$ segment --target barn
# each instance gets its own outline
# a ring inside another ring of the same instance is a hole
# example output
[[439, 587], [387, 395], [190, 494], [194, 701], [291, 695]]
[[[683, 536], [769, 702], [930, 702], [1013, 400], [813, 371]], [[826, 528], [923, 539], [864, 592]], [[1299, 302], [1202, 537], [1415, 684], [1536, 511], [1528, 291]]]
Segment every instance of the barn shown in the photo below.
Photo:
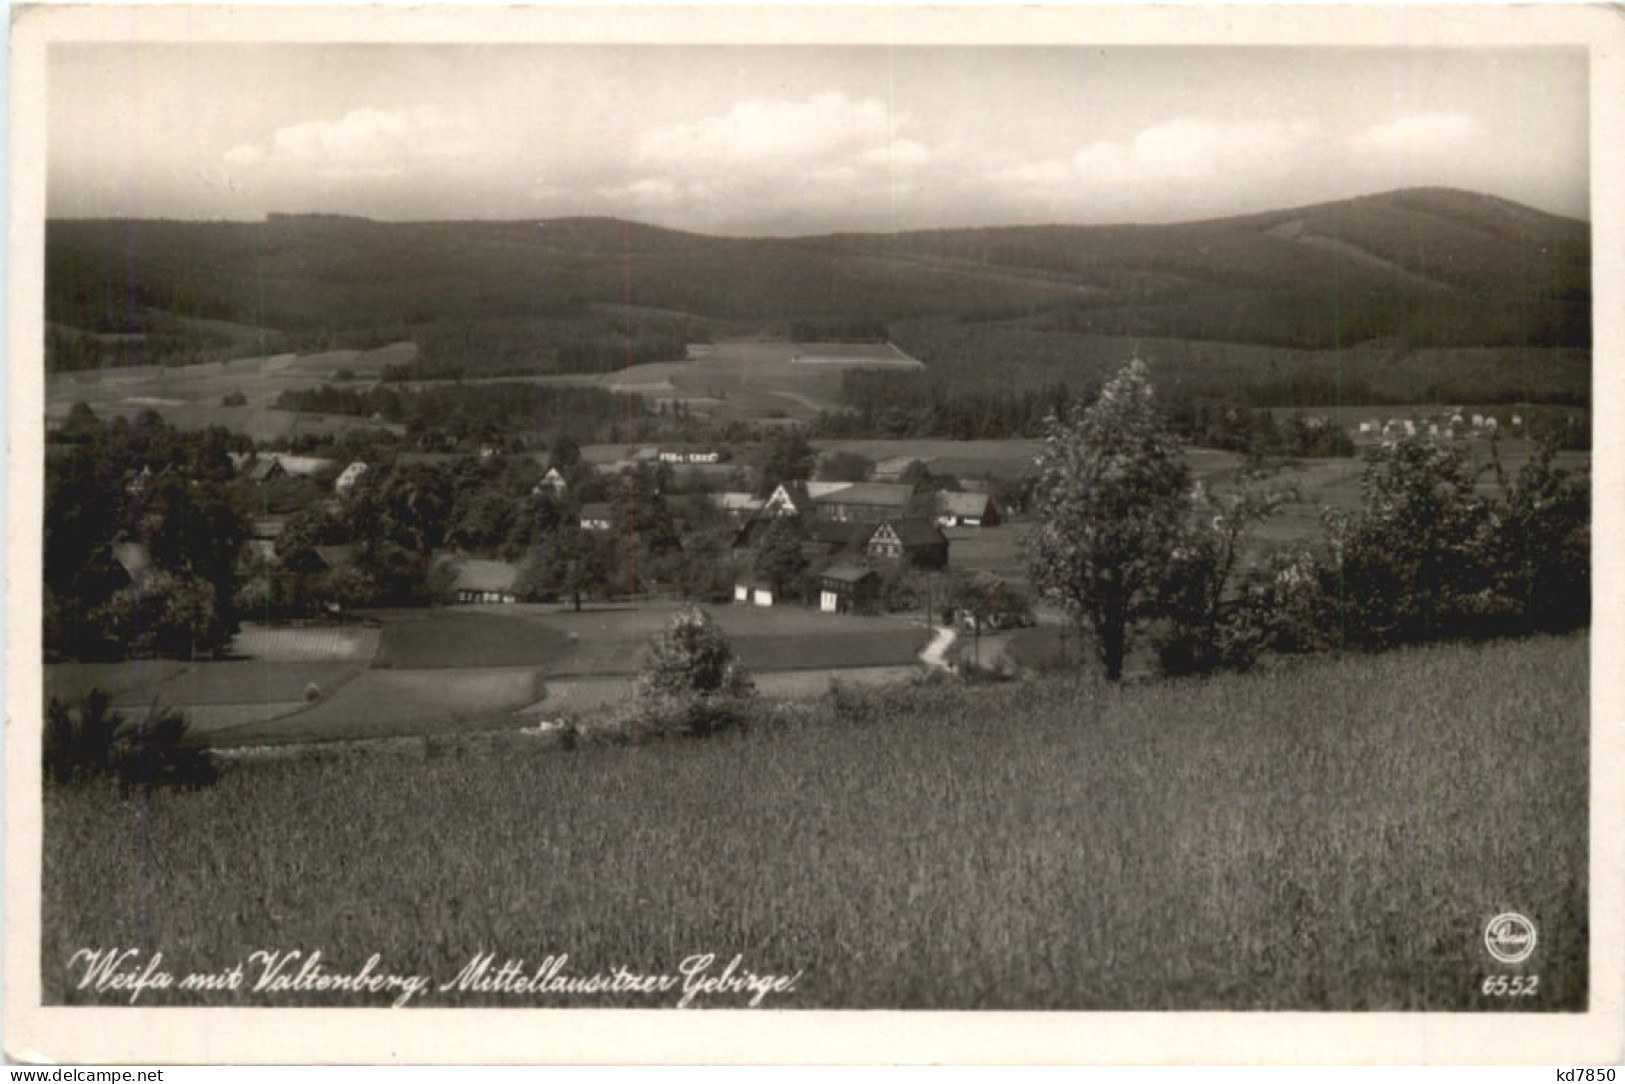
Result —
[[962, 492], [940, 492], [938, 496], [938, 524], [945, 527], [990, 527], [1000, 525], [1001, 516], [997, 505], [991, 496], [984, 493]]
[[493, 603], [512, 604], [518, 601], [516, 587], [519, 576], [519, 567], [503, 561], [467, 558], [457, 561], [454, 588], [456, 600], [460, 603]]
[[876, 523], [906, 515], [916, 490], [910, 485], [880, 483], [858, 483], [812, 498], [819, 518], [838, 521]]
[[864, 551], [870, 559], [899, 562], [916, 569], [942, 569], [948, 562], [949, 540], [935, 524], [925, 518], [900, 518], [883, 521], [873, 532], [864, 546]]

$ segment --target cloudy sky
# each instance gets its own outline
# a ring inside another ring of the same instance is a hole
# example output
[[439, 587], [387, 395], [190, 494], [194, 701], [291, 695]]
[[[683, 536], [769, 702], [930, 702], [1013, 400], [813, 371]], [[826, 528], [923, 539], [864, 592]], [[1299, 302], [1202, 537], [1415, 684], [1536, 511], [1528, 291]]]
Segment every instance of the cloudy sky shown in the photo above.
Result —
[[384, 219], [532, 218], [606, 214], [713, 233], [774, 234], [1045, 222], [1172, 221], [1279, 207], [1415, 185], [1445, 185], [1484, 191], [1578, 218], [1588, 216], [1587, 81], [1581, 51], [1086, 48], [1082, 47], [268, 46], [54, 45], [50, 53], [48, 198], [50, 215], [256, 219], [271, 211], [350, 213]]

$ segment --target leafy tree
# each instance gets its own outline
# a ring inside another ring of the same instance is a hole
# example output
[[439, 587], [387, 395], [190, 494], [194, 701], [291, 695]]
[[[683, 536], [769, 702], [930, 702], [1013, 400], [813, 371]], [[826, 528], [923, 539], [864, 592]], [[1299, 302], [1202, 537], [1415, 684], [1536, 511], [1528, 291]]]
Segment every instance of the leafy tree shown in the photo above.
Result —
[[560, 433], [553, 441], [550, 448], [550, 466], [557, 469], [562, 473], [567, 472], [581, 461], [580, 444], [574, 436], [568, 433]]
[[1090, 631], [1108, 680], [1119, 680], [1136, 630], [1159, 613], [1160, 588], [1188, 514], [1190, 503], [1188, 470], [1176, 441], [1155, 408], [1153, 389], [1145, 363], [1136, 359], [1107, 382], [1096, 402], [1067, 420], [1053, 420], [1039, 460], [1035, 497], [1040, 524], [1028, 538], [1031, 577], [1044, 596], [1063, 606], [1081, 627]]
[[724, 634], [703, 610], [692, 606], [678, 613], [664, 632], [651, 641], [645, 662], [636, 679], [635, 694], [641, 718], [659, 731], [706, 735], [741, 724], [745, 705], [754, 694], [754, 686]]
[[1505, 602], [1494, 595], [1494, 524], [1488, 502], [1477, 492], [1478, 471], [1467, 448], [1459, 444], [1437, 444], [1418, 437], [1381, 444], [1369, 452], [1362, 476], [1362, 506], [1350, 516], [1329, 515], [1328, 529], [1343, 606], [1344, 628], [1352, 645], [1376, 649], [1482, 632]]
[[114, 641], [133, 653], [188, 658], [223, 647], [229, 637], [216, 619], [214, 587], [201, 578], [157, 570], [114, 593], [93, 615]]
[[771, 494], [779, 485], [788, 482], [805, 481], [811, 478], [817, 459], [815, 451], [798, 428], [785, 431], [776, 436], [771, 443], [762, 471], [758, 489], [761, 495]]
[[1508, 477], [1501, 462], [1497, 440], [1493, 463], [1500, 485], [1500, 496], [1491, 512], [1499, 526], [1497, 537], [1498, 589], [1512, 604], [1525, 631], [1553, 631], [1584, 625], [1589, 621], [1591, 592], [1590, 555], [1591, 501], [1584, 477], [1555, 465], [1560, 441], [1546, 438], [1513, 479]]
[[807, 568], [808, 563], [802, 551], [799, 531], [793, 517], [774, 517], [754, 550], [752, 565], [753, 571], [772, 585], [776, 597], [784, 593], [786, 586], [796, 581]]
[[866, 481], [874, 469], [874, 461], [858, 453], [847, 451], [834, 451], [823, 456], [818, 465], [818, 475], [820, 479], [828, 481], [859, 483]]
[[583, 598], [606, 593], [612, 566], [610, 542], [593, 532], [568, 529], [559, 534], [549, 567], [555, 580], [557, 594], [570, 599], [576, 612], [581, 612]]
[[1235, 591], [1255, 528], [1276, 513], [1293, 495], [1292, 490], [1261, 475], [1247, 475], [1235, 486], [1215, 491], [1198, 483], [1193, 498], [1194, 512], [1174, 550], [1162, 588], [1162, 605], [1168, 625], [1158, 638], [1158, 652], [1164, 673], [1194, 673], [1222, 666], [1244, 668], [1263, 644], [1252, 632], [1257, 624], [1240, 619], [1249, 597]]

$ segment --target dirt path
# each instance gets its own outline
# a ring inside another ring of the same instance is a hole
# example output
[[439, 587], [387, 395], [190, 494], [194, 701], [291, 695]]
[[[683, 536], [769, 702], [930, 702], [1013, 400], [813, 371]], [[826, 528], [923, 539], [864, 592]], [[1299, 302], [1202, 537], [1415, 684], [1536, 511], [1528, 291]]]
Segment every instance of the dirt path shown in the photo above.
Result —
[[957, 630], [951, 626], [933, 627], [933, 638], [920, 655], [921, 661], [928, 667], [936, 669], [949, 669], [944, 659], [945, 654], [957, 640]]

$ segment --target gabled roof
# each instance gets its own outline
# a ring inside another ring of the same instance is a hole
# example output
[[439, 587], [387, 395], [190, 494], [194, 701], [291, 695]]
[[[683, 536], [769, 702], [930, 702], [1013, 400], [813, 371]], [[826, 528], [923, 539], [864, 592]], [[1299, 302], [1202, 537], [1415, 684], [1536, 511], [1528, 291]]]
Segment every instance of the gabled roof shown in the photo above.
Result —
[[819, 520], [805, 525], [805, 538], [810, 541], [825, 545], [842, 546], [860, 546], [866, 543], [876, 528], [874, 524]]
[[842, 562], [830, 566], [821, 573], [822, 578], [835, 580], [841, 582], [854, 584], [869, 578], [878, 578], [878, 574], [874, 569], [848, 562]]
[[822, 496], [851, 488], [856, 483], [832, 481], [808, 481], [803, 484], [807, 495], [815, 499]]
[[911, 548], [947, 543], [947, 538], [931, 520], [915, 517], [888, 520], [880, 526], [890, 528], [905, 547]]
[[595, 520], [612, 521], [614, 517], [614, 506], [607, 502], [591, 502], [582, 505], [580, 509], [580, 520]]
[[455, 589], [462, 591], [513, 593], [520, 571], [518, 566], [503, 561], [469, 558], [461, 558], [456, 561]]
[[904, 508], [914, 496], [914, 487], [908, 485], [884, 483], [858, 483], [813, 498], [816, 503], [833, 503]]
[[940, 492], [938, 496], [938, 507], [942, 512], [962, 516], [982, 516], [993, 499], [985, 493]]

